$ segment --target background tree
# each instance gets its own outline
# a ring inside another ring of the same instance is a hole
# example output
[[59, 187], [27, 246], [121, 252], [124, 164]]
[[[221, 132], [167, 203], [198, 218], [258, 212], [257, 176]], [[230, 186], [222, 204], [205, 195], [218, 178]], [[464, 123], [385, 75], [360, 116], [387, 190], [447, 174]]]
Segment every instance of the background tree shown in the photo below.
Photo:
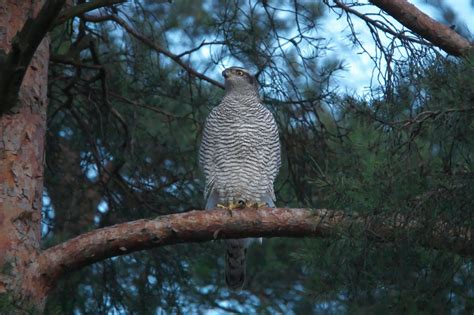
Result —
[[[34, 13], [32, 21], [49, 21], [51, 33], [47, 123], [44, 204], [42, 212], [42, 249], [48, 248], [89, 231], [127, 221], [202, 208], [202, 185], [196, 159], [201, 127], [209, 109], [218, 104], [223, 93], [219, 73], [227, 65], [241, 63], [258, 74], [263, 100], [274, 113], [280, 126], [284, 165], [276, 186], [278, 206], [337, 209], [341, 212], [316, 212], [312, 215], [329, 225], [317, 224], [316, 234], [330, 238], [294, 239], [266, 239], [263, 246], [249, 250], [249, 282], [241, 293], [227, 290], [222, 280], [223, 254], [221, 243], [183, 244], [103, 260], [92, 258], [78, 266], [70, 264], [77, 267], [101, 261], [75, 272], [61, 271], [64, 276], [48, 299], [46, 314], [158, 313], [200, 313], [211, 309], [232, 313], [396, 313], [471, 312], [473, 307], [472, 282], [472, 166], [473, 71], [469, 40], [412, 9], [401, 17], [384, 1], [365, 3], [299, 1], [284, 3], [269, 1], [215, 1], [137, 2], [99, 1], [67, 3], [61, 13], [50, 8], [63, 5], [50, 0], [43, 8], [48, 14]], [[30, 106], [45, 96], [29, 98], [20, 93], [20, 112], [4, 104], [1, 128], [4, 141], [0, 173], [8, 175], [3, 194], [12, 197], [4, 204], [2, 233], [13, 231], [19, 235], [39, 226], [34, 206], [21, 206], [22, 197], [31, 201], [41, 195], [41, 162], [35, 167], [33, 177], [28, 171], [29, 160], [40, 161], [45, 117], [44, 104], [38, 112], [37, 135], [31, 136]], [[340, 91], [335, 75], [344, 69], [344, 61], [331, 53], [330, 44], [318, 27], [334, 14], [346, 17], [350, 39], [371, 57], [376, 68], [370, 96], [348, 95]], [[0, 306], [26, 312], [29, 290], [20, 290], [20, 296], [10, 295], [13, 286], [28, 287], [37, 278], [16, 277], [19, 263], [1, 260]], [[32, 246], [18, 237], [18, 246], [2, 236], [4, 247], [21, 253], [1, 257], [19, 257], [18, 261], [35, 261], [31, 246], [40, 256], [39, 237]], [[353, 19], [362, 19], [372, 34], [376, 51], [363, 44]], [[55, 267], [42, 269], [52, 280], [39, 279], [44, 293], [56, 284]], [[5, 69], [18, 69], [13, 49], [4, 44], [9, 57], [1, 59]], [[44, 78], [33, 79], [28, 71], [21, 88], [32, 93]], [[7, 31], [9, 40], [22, 26], [31, 9], [25, 5], [22, 18]], [[21, 146], [13, 146], [12, 134], [26, 135]], [[433, 24], [410, 24], [410, 13]], [[409, 29], [396, 25], [380, 8], [397, 18]], [[44, 43], [37, 51], [37, 58], [47, 57]], [[241, 217], [252, 223], [251, 213], [242, 211]], [[122, 232], [135, 231], [132, 225], [122, 225]], [[132, 251], [125, 246], [117, 245], [118, 253]], [[5, 3], [6, 13], [17, 5]], [[0, 82], [9, 82], [3, 69]], [[14, 94], [10, 85], [1, 93]], [[395, 5], [406, 5], [406, 1], [389, 1]], [[28, 183], [38, 183], [35, 189], [26, 188]], [[463, 59], [450, 57], [436, 47]], [[57, 254], [61, 247], [43, 253]], [[229, 226], [226, 237], [236, 233]], [[435, 34], [448, 34], [439, 40]], [[41, 309], [41, 301], [32, 303]]]

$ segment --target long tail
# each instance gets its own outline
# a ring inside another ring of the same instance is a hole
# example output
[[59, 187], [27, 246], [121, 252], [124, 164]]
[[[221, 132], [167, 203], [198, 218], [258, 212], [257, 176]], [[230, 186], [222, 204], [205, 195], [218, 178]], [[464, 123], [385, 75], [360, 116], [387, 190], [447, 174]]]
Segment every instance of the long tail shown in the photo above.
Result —
[[245, 279], [245, 265], [246, 245], [244, 239], [230, 239], [225, 241], [226, 250], [225, 261], [225, 279], [228, 286], [232, 289], [239, 289], [243, 287]]

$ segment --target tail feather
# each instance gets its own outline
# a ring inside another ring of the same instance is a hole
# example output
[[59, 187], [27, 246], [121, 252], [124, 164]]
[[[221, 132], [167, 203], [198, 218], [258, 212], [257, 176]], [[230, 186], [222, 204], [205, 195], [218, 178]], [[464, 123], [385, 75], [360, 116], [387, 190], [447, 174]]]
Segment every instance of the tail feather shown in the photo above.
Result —
[[[256, 239], [249, 238], [245, 239], [231, 239], [225, 240], [225, 280], [228, 287], [234, 290], [237, 290], [242, 288], [245, 282], [246, 266], [246, 254], [247, 246], [249, 246], [252, 241], [258, 241], [262, 245], [262, 238]], [[217, 193], [214, 191], [209, 194], [207, 199], [205, 209], [212, 209], [216, 208], [218, 203], [226, 204], [228, 200], [219, 197]], [[271, 194], [261, 197], [261, 202], [267, 203], [268, 207], [275, 207]]]
[[226, 248], [225, 265], [225, 277], [227, 285], [232, 289], [239, 289], [243, 287], [245, 279], [245, 265], [246, 245], [244, 239], [230, 239], [225, 241]]

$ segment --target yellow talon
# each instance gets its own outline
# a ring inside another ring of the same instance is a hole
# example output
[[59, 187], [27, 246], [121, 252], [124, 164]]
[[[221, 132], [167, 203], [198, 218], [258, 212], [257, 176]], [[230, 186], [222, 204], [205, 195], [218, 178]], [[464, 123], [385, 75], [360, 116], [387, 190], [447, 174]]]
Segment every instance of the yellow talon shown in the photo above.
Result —
[[217, 208], [225, 209], [230, 210], [237, 209], [241, 208], [242, 209], [246, 207], [246, 204], [242, 202], [236, 202], [238, 203], [232, 202], [231, 202], [227, 205], [221, 204], [217, 204]]
[[247, 201], [245, 202], [241, 200], [240, 200], [236, 202], [231, 202], [227, 205], [221, 204], [217, 204], [217, 208], [230, 210], [239, 209], [250, 208], [254, 208], [256, 209], [261, 208], [268, 207], [268, 204], [266, 203], [249, 202]]
[[255, 202], [253, 203], [247, 202], [249, 203], [246, 203], [245, 207], [248, 208], [252, 208], [256, 209], [269, 207], [267, 203], [259, 203]]
[[245, 208], [245, 204], [244, 202], [239, 200], [238, 202], [233, 202], [229, 203], [229, 208], [230, 210], [237, 209], [241, 209]]
[[264, 208], [268, 207], [268, 204], [266, 203], [254, 203], [253, 206], [254, 207], [257, 209], [260, 208]]

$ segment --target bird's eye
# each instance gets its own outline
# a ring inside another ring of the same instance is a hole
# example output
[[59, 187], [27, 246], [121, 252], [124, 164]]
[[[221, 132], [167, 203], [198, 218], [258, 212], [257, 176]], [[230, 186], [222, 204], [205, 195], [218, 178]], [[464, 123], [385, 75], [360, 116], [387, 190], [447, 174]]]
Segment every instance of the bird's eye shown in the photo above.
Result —
[[244, 75], [244, 72], [240, 70], [237, 70], [236, 73], [237, 75], [242, 76]]

